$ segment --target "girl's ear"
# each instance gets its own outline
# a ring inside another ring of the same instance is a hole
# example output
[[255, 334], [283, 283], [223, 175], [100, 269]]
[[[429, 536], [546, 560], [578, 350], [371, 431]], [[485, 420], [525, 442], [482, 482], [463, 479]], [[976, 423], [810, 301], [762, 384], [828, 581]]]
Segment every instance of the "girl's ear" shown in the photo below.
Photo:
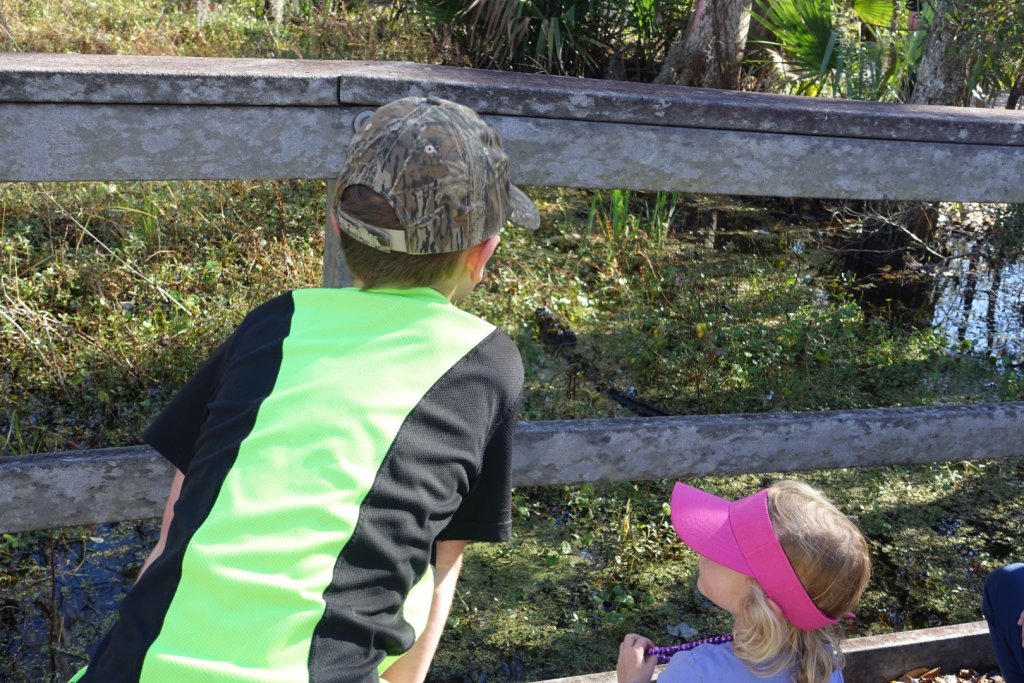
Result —
[[766, 595], [765, 597], [765, 601], [767, 605], [774, 615], [780, 620], [784, 622], [787, 621], [779, 605], [772, 599]]

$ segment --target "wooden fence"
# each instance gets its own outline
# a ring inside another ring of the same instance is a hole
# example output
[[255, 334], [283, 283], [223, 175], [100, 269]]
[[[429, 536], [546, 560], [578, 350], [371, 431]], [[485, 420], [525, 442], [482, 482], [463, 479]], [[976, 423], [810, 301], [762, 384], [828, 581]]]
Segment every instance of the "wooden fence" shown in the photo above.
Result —
[[[630, 481], [721, 474], [776, 472], [1024, 456], [1024, 403], [993, 403], [952, 406], [842, 411], [548, 421], [520, 423], [514, 437], [513, 484], [517, 486], [558, 485], [583, 482]], [[0, 458], [0, 531], [18, 531], [158, 516], [162, 513], [172, 473], [169, 463], [146, 446]]]
[[[0, 54], [0, 182], [207, 179], [331, 179], [340, 165], [356, 119], [375, 107], [401, 96], [433, 94], [470, 105], [497, 129], [511, 158], [514, 182], [525, 185], [656, 190], [767, 196], [998, 202], [1024, 202], [1024, 112], [868, 103], [504, 73], [401, 63], [13, 54]], [[1006, 403], [903, 409], [520, 423], [515, 440], [514, 483], [519, 486], [769, 471], [783, 471], [1019, 456], [1024, 454], [1024, 403]], [[0, 458], [0, 531], [16, 531], [159, 515], [170, 477], [169, 466], [149, 449], [138, 447]], [[335, 286], [345, 278], [337, 246], [329, 230], [324, 283]]]

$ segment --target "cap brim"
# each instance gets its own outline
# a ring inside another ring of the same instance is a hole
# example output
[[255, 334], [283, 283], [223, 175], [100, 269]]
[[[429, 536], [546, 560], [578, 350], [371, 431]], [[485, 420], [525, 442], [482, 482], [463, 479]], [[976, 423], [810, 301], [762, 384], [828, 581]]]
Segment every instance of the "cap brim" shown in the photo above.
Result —
[[753, 571], [743, 556], [729, 522], [729, 501], [677, 481], [673, 489], [670, 503], [672, 524], [681, 540], [699, 554], [729, 568], [748, 576], [753, 576]]
[[509, 198], [512, 210], [509, 221], [518, 226], [531, 230], [536, 230], [540, 225], [540, 215], [538, 210], [530, 198], [518, 188], [514, 185], [510, 185], [510, 189]]

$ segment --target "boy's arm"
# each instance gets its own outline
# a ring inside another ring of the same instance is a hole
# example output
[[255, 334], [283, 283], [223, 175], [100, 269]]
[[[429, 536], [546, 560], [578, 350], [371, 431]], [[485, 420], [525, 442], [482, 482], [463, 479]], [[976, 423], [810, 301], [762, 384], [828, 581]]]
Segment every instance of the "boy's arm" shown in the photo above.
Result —
[[425, 679], [445, 625], [454, 596], [466, 541], [436, 541], [434, 576], [434, 590], [428, 619], [425, 629], [416, 640], [413, 646], [385, 671], [381, 678], [384, 683], [420, 683]]
[[157, 557], [161, 555], [165, 547], [169, 528], [174, 515], [174, 506], [180, 494], [182, 484], [184, 475], [180, 470], [176, 470], [165, 507], [158, 541], [144, 562], [136, 578], [136, 582]]

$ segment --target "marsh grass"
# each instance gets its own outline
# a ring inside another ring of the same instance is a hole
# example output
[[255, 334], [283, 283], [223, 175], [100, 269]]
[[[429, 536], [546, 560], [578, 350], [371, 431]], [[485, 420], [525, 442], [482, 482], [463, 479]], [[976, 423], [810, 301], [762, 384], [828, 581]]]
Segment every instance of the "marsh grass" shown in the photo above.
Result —
[[[257, 298], [267, 298], [291, 285], [316, 282], [323, 236], [315, 229], [320, 200], [317, 186], [286, 182], [260, 185], [177, 183], [8, 186], [0, 194], [0, 248], [4, 257], [0, 277], [0, 318], [2, 322], [4, 395], [13, 398], [0, 416], [5, 451], [17, 453], [63, 450], [133, 442], [153, 405], [162, 405], [180, 382], [180, 372], [194, 370], [204, 355], [218, 343]], [[289, 206], [282, 214], [284, 194]]]
[[[765, 223], [760, 245], [720, 229], [712, 240], [702, 229], [678, 219], [666, 235], [650, 236], [643, 201], [658, 207], [657, 195], [634, 194], [628, 233], [587, 232], [591, 193], [533, 189], [547, 220], [536, 234], [508, 228], [488, 278], [466, 306], [505, 329], [519, 344], [528, 368], [522, 418], [532, 420], [630, 415], [539, 337], [534, 311], [543, 305], [563, 316], [577, 334], [577, 349], [606, 380], [679, 414], [909, 405], [1021, 398], [1019, 381], [988, 363], [948, 355], [943, 341], [928, 330], [900, 329], [865, 316], [854, 302], [830, 291], [816, 273], [814, 251], [787, 248], [803, 228]], [[9, 398], [0, 417], [5, 453], [17, 454], [137, 443], [140, 430], [249, 308], [285, 289], [318, 284], [321, 266], [322, 182], [194, 183], [8, 185], [0, 189], [2, 394]], [[471, 547], [465, 575], [431, 680], [530, 680], [612, 667], [617, 640], [627, 631], [643, 631], [669, 643], [691, 630], [707, 636], [728, 626], [693, 590], [693, 556], [675, 541], [663, 509], [670, 481], [516, 490], [514, 499], [516, 539], [509, 545]], [[878, 571], [850, 634], [979, 619], [977, 591], [985, 574], [1020, 548], [1011, 531], [1021, 523], [1021, 465], [1013, 462], [957, 464], [802, 474], [825, 490], [871, 534]], [[8, 633], [60, 623], [47, 639], [0, 654], [0, 664], [32, 681], [73, 670], [112, 614], [75, 611], [85, 580], [111, 551], [89, 538], [117, 534], [137, 539], [122, 564], [124, 575], [134, 574], [154, 527], [129, 523], [120, 531], [88, 529], [12, 535], [0, 544], [0, 582]], [[728, 496], [745, 495], [778, 475], [707, 478], [696, 483]], [[714, 198], [682, 197], [676, 216], [694, 216], [693, 206]], [[76, 562], [54, 565], [69, 552]]]
[[[545, 306], [566, 320], [578, 337], [576, 351], [604, 380], [678, 414], [902, 406], [1022, 399], [1021, 375], [975, 357], [950, 355], [944, 340], [926, 327], [905, 327], [865, 314], [839, 278], [822, 270], [821, 225], [792, 225], [764, 203], [698, 196], [532, 189], [546, 219], [537, 234], [508, 229], [486, 281], [466, 306], [511, 334], [523, 352], [527, 373], [523, 420], [628, 416], [581, 368], [545, 344], [537, 329], [536, 310]], [[0, 448], [4, 455], [135, 444], [141, 429], [250, 308], [283, 290], [320, 283], [324, 186], [317, 182], [174, 182], [0, 186]], [[621, 634], [639, 630], [665, 643], [722, 632], [728, 622], [694, 593], [694, 557], [675, 540], [664, 511], [669, 481], [520, 489], [514, 493], [515, 539], [510, 545], [472, 545], [431, 681], [529, 680], [611, 669]], [[1020, 556], [1024, 468], [1018, 460], [804, 473], [859, 521], [871, 538], [877, 572], [849, 633], [864, 634], [980, 619], [979, 587], [987, 571]], [[64, 2], [6, 2], [0, 44], [6, 49], [280, 57], [444, 59], [443, 50], [405, 16], [362, 5], [275, 26], [255, 3], [223, 3], [200, 27], [187, 2]], [[0, 545], [0, 668], [12, 681], [62, 680], [83, 661], [154, 537], [151, 521], [3, 536]], [[746, 495], [779, 476], [769, 474], [701, 479], [695, 483], [727, 497]]]

